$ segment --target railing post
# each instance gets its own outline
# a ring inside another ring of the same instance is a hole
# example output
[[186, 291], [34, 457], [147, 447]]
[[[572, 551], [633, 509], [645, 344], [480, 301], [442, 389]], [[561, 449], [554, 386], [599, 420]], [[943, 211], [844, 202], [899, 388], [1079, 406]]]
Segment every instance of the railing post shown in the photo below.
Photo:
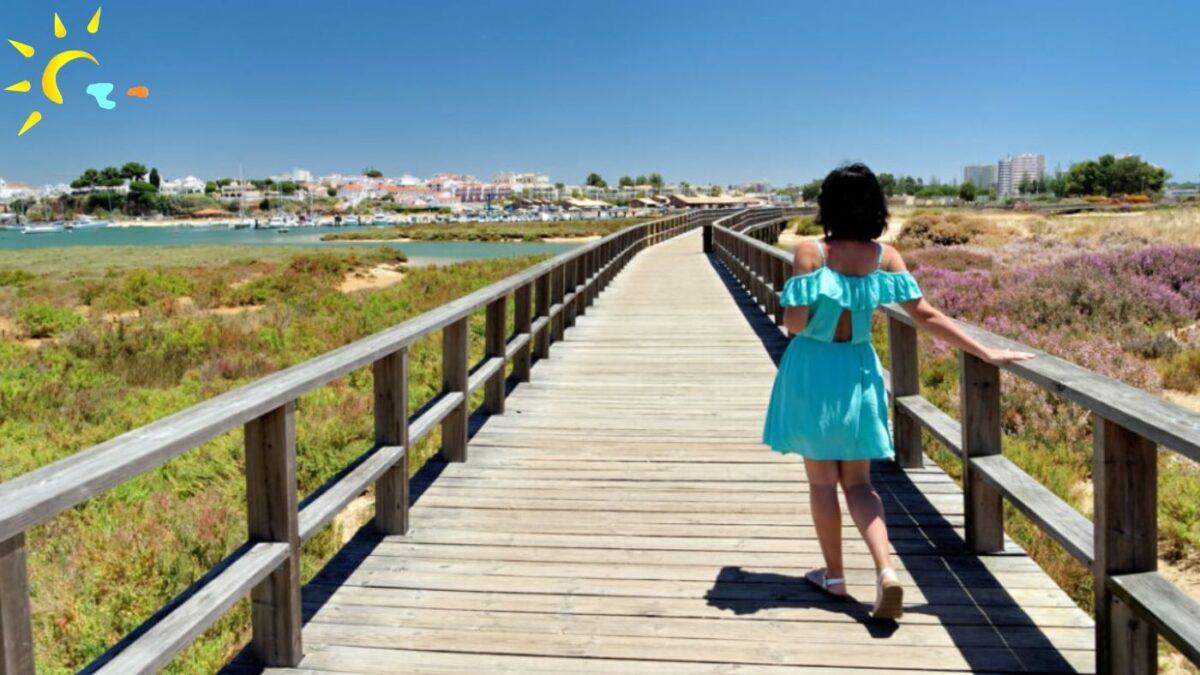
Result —
[[[536, 315], [538, 319], [548, 318], [550, 309], [550, 272], [539, 276], [535, 281]], [[538, 359], [550, 358], [550, 328], [548, 319], [535, 336], [535, 354]]]
[[449, 462], [467, 462], [468, 402], [468, 379], [469, 375], [468, 356], [469, 315], [448, 325], [443, 330], [443, 392], [448, 393], [462, 393], [463, 399], [456, 408], [443, 419], [441, 426], [442, 438], [441, 455], [443, 460]]
[[375, 362], [373, 367], [375, 424], [375, 442], [378, 447], [405, 447], [404, 452], [397, 463], [385, 471], [375, 483], [375, 527], [382, 534], [405, 535], [409, 527], [409, 467], [408, 410], [408, 349], [406, 347]]
[[294, 402], [290, 402], [248, 422], [244, 429], [246, 460], [247, 498], [249, 539], [253, 541], [287, 543], [290, 550], [289, 557], [251, 591], [252, 631], [252, 650], [260, 663], [268, 667], [296, 667], [303, 656], [301, 638], [300, 561], [297, 495]]
[[1106, 675], [1139, 675], [1155, 673], [1157, 664], [1157, 636], [1153, 627], [1139, 617], [1108, 590], [1108, 579], [1113, 576], [1155, 571], [1157, 567], [1157, 449], [1154, 443], [1117, 424], [1094, 415], [1094, 484], [1095, 590], [1097, 672]]
[[575, 280], [574, 285], [577, 296], [574, 305], [575, 317], [584, 316], [588, 305], [587, 296], [587, 291], [583, 286], [585, 285], [589, 275], [588, 268], [588, 256], [585, 254], [575, 259], [574, 263], [575, 267]]
[[1000, 373], [998, 368], [969, 353], [961, 352], [961, 386], [962, 442], [964, 473], [963, 482], [965, 505], [966, 546], [974, 553], [991, 553], [1004, 551], [1002, 495], [971, 470], [970, 458], [1001, 454], [1000, 393]]
[[922, 448], [922, 429], [919, 423], [913, 419], [895, 402], [901, 397], [919, 394], [919, 364], [917, 330], [900, 320], [889, 316], [887, 320], [890, 363], [894, 445], [896, 452], [896, 459], [903, 468], [923, 468], [924, 458]]
[[518, 335], [524, 335], [528, 337], [526, 344], [514, 354], [512, 373], [517, 382], [529, 382], [531, 375], [531, 362], [533, 341], [534, 337], [531, 333], [532, 313], [532, 284], [525, 284], [516, 289], [514, 296], [514, 334]]
[[707, 254], [713, 252], [713, 227], [710, 221], [703, 226], [703, 252]]
[[25, 533], [20, 533], [5, 541], [0, 542], [0, 672], [4, 675], [32, 675], [35, 671], [34, 648], [32, 634], [32, 624], [25, 542]]
[[565, 301], [566, 296], [575, 293], [578, 285], [577, 278], [577, 263], [574, 259], [564, 263], [564, 318], [563, 323], [564, 329], [574, 327], [576, 316], [577, 297], [572, 297], [569, 303]]
[[[487, 305], [486, 317], [485, 354], [487, 359], [505, 358], [507, 330], [507, 296], [505, 295]], [[489, 414], [500, 415], [505, 412], [506, 376], [507, 365], [506, 363], [485, 383], [485, 408]]]
[[780, 298], [788, 277], [789, 267], [785, 261], [776, 258], [772, 258], [772, 273], [773, 289], [775, 301], [775, 314], [774, 319], [777, 326], [784, 326], [785, 307], [783, 306]]
[[552, 300], [551, 305], [559, 305], [559, 311], [551, 321], [553, 342], [561, 342], [564, 338], [564, 329], [566, 314], [566, 309], [564, 304], [565, 292], [565, 265], [559, 265], [551, 270], [551, 288]]

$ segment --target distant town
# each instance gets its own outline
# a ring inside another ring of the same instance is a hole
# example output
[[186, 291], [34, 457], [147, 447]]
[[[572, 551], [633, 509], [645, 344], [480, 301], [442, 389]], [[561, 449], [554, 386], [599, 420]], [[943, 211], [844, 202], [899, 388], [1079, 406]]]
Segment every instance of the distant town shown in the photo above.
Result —
[[[555, 181], [545, 173], [503, 172], [486, 181], [466, 174], [442, 173], [423, 178], [412, 175], [389, 176], [371, 167], [353, 175], [335, 174], [318, 176], [302, 168], [265, 179], [165, 177], [155, 168], [132, 161], [119, 167], [89, 168], [69, 183], [36, 187], [0, 178], [0, 223], [73, 222], [82, 217], [86, 226], [97, 218], [130, 224], [176, 221], [228, 221], [229, 226], [262, 226], [266, 217], [273, 217], [272, 226], [332, 224], [391, 224], [420, 221], [495, 218], [524, 220], [624, 216], [658, 209], [738, 208], [813, 203], [820, 189], [819, 179], [802, 185], [774, 186], [761, 181], [730, 185], [666, 182], [659, 173], [621, 177], [611, 182], [595, 172], [576, 185]], [[1009, 156], [994, 163], [965, 165], [960, 183], [881, 173], [880, 181], [894, 204], [927, 205], [1052, 200], [1073, 196], [1131, 197], [1136, 200], [1197, 198], [1196, 184], [1168, 185], [1169, 173], [1135, 155], [1105, 155], [1047, 174], [1044, 154], [1027, 153]]]

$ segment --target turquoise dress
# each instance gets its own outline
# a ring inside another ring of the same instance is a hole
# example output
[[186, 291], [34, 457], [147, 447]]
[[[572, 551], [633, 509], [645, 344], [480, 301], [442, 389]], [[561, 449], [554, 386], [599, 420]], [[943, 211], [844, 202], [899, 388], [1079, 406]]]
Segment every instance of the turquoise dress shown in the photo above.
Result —
[[[866, 460], [891, 458], [895, 452], [887, 420], [888, 407], [882, 366], [871, 342], [871, 323], [874, 310], [881, 304], [906, 302], [923, 296], [918, 285], [909, 272], [889, 272], [879, 268], [864, 276], [847, 276], [827, 267], [823, 243], [819, 247], [823, 265], [813, 272], [788, 278], [780, 297], [784, 307], [808, 306], [809, 310], [806, 328], [792, 339], [781, 360], [767, 412], [762, 441], [777, 452], [798, 454], [814, 460]], [[849, 342], [834, 342], [834, 336], [843, 310], [851, 314], [852, 336]], [[880, 264], [884, 251], [880, 245]]]

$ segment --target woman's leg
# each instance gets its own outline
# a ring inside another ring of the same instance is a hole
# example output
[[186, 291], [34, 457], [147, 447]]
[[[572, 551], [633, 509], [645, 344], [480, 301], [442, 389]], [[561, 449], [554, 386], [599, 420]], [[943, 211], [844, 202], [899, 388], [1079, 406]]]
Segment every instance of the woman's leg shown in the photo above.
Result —
[[[830, 578], [844, 578], [841, 529], [841, 511], [837, 491], [839, 475], [838, 461], [822, 461], [805, 459], [805, 465], [810, 491], [810, 506], [811, 514], [825, 562], [825, 577]], [[844, 584], [827, 589], [838, 595], [844, 594], [846, 590]]]
[[864, 539], [873, 558], [877, 574], [891, 566], [889, 539], [885, 521], [882, 501], [872, 484], [870, 478], [870, 461], [839, 461], [839, 480], [846, 497], [849, 510], [852, 518]]

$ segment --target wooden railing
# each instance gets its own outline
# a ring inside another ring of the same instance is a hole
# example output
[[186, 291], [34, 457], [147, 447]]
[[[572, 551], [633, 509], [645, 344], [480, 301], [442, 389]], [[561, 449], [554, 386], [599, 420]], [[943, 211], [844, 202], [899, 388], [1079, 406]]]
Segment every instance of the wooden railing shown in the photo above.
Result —
[[[468, 449], [468, 399], [482, 386], [486, 412], [499, 415], [505, 410], [505, 368], [511, 361], [515, 381], [529, 381], [533, 359], [545, 357], [616, 274], [639, 250], [712, 221], [720, 212], [690, 212], [631, 227], [571, 251], [379, 333], [207, 401], [0, 485], [0, 675], [24, 675], [35, 671], [25, 539], [26, 530], [148, 471], [226, 432], [244, 425], [249, 541], [91, 665], [87, 671], [124, 674], [155, 672], [248, 593], [252, 601], [252, 652], [264, 666], [296, 666], [302, 658], [299, 548], [368, 487], [375, 484], [375, 524], [383, 533], [404, 534], [409, 528], [409, 450], [440, 424], [442, 435], [441, 455], [450, 462], [466, 461]], [[303, 502], [297, 499], [295, 401], [306, 393], [368, 365], [374, 373], [375, 446]], [[408, 413], [408, 350], [411, 344], [441, 330], [444, 388], [411, 419]], [[469, 319], [478, 311], [486, 312], [486, 356], [472, 368], [468, 363]], [[512, 334], [507, 326], [509, 296], [515, 306]]]
[[[963, 461], [966, 546], [980, 555], [1001, 551], [1004, 546], [1003, 500], [1007, 500], [1092, 572], [1095, 578], [1096, 650], [1099, 673], [1129, 675], [1157, 672], [1156, 636], [1161, 635], [1191, 661], [1200, 666], [1200, 605], [1157, 572], [1157, 448], [1161, 446], [1193, 461], [1200, 461], [1200, 416], [1163, 399], [971, 325], [959, 325], [984, 345], [1037, 353], [1036, 359], [996, 367], [968, 353], [960, 353], [961, 422], [949, 416], [920, 395], [917, 333], [914, 321], [899, 306], [885, 306], [890, 354], [890, 389], [897, 460], [906, 469], [923, 466], [922, 435], [924, 430]], [[1094, 424], [1094, 523], [1086, 518], [1003, 455], [1000, 392], [1001, 369], [1088, 409]], [[715, 221], [704, 233], [714, 253], [779, 326], [784, 324], [778, 295], [792, 271], [792, 255], [772, 245], [789, 213], [760, 211], [756, 213], [744, 211]]]

